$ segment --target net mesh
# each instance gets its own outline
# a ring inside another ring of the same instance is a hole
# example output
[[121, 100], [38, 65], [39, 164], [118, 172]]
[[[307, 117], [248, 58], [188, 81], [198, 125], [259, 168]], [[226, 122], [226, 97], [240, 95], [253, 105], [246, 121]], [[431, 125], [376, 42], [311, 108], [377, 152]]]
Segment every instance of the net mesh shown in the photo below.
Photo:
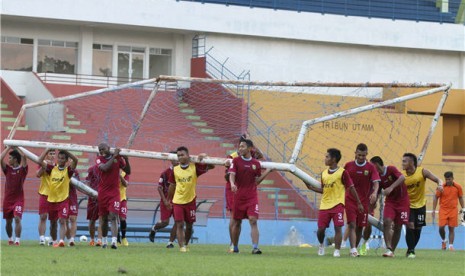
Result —
[[[182, 145], [187, 146], [192, 154], [204, 152], [215, 157], [224, 157], [236, 150], [239, 137], [247, 132], [255, 145], [269, 161], [288, 163], [303, 121], [400, 96], [407, 93], [401, 89], [387, 86], [378, 88], [360, 87], [306, 87], [251, 85], [223, 83], [208, 83], [192, 80], [180, 81], [160, 81], [157, 93], [144, 118], [141, 126], [130, 148], [151, 151], [168, 152]], [[104, 141], [111, 146], [127, 147], [128, 139], [136, 127], [141, 113], [155, 84], [134, 87], [28, 109], [22, 125], [11, 139], [94, 145]], [[432, 119], [431, 115], [417, 114], [409, 110], [406, 104], [402, 103], [313, 125], [306, 134], [305, 141], [297, 160], [296, 165], [317, 179], [324, 168], [324, 156], [327, 148], [336, 147], [342, 151], [341, 165], [353, 159], [355, 148], [358, 143], [368, 144], [370, 156], [379, 155], [388, 163], [399, 167], [403, 152], [419, 153]], [[260, 200], [265, 217], [282, 218], [315, 218], [319, 197], [306, 189], [301, 180], [291, 174], [276, 172], [262, 186]], [[140, 184], [137, 189], [127, 189], [130, 197], [154, 197], [158, 196], [151, 183], [156, 182], [160, 173], [169, 166], [169, 162], [132, 158], [133, 172], [131, 182]], [[198, 197], [216, 200], [210, 211], [211, 216], [224, 216], [224, 169], [215, 169], [199, 179], [202, 192]], [[57, 97], [95, 89], [87, 87], [53, 84], [46, 84], [50, 91]], [[78, 167], [84, 177], [87, 169], [94, 162], [95, 154], [77, 153], [80, 160]], [[409, 93], [426, 89], [410, 89]]]

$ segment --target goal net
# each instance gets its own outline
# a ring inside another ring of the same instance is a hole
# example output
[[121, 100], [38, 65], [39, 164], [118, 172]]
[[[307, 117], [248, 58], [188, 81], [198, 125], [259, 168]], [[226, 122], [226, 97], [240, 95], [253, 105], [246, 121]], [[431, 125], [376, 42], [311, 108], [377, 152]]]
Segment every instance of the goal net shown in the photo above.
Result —
[[[30, 141], [28, 147], [42, 147], [50, 146], [73, 150], [79, 155], [80, 163], [78, 167], [83, 172], [94, 162], [96, 151], [95, 146], [106, 141], [110, 146], [130, 149], [123, 154], [135, 157], [135, 172], [132, 181], [148, 187], [128, 192], [136, 197], [154, 193], [152, 188], [160, 173], [170, 163], [150, 160], [145, 158], [168, 160], [174, 156], [164, 154], [182, 145], [187, 146], [193, 155], [206, 151], [212, 158], [209, 162], [221, 164], [226, 156], [237, 149], [239, 137], [247, 133], [268, 162], [265, 166], [281, 171], [262, 187], [271, 192], [281, 189], [274, 195], [267, 194], [265, 199], [276, 199], [270, 203], [279, 208], [279, 198], [302, 197], [293, 201], [317, 207], [319, 199], [314, 193], [309, 193], [302, 181], [318, 186], [319, 175], [324, 168], [324, 156], [327, 148], [334, 147], [342, 150], [343, 158], [341, 164], [353, 159], [355, 148], [358, 143], [368, 144], [370, 156], [379, 155], [389, 164], [400, 166], [401, 155], [405, 152], [420, 153], [427, 138], [440, 139], [439, 135], [430, 133], [434, 114], [419, 114], [410, 109], [409, 102], [428, 97], [439, 103], [440, 93], [448, 90], [449, 86], [405, 84], [282, 83], [276, 82], [248, 82], [160, 76], [161, 78], [143, 81], [110, 88], [94, 88], [47, 84], [55, 98], [49, 101], [25, 105], [7, 138], [11, 144], [19, 145], [16, 141]], [[209, 187], [224, 187], [224, 169], [215, 169], [201, 182]], [[224, 190], [218, 190], [214, 196], [219, 213], [222, 208]], [[440, 154], [438, 150], [430, 149], [426, 158]], [[368, 106], [361, 112], [341, 112], [363, 107]], [[297, 217], [312, 217], [307, 213], [298, 213]], [[37, 155], [41, 150], [31, 148]]]

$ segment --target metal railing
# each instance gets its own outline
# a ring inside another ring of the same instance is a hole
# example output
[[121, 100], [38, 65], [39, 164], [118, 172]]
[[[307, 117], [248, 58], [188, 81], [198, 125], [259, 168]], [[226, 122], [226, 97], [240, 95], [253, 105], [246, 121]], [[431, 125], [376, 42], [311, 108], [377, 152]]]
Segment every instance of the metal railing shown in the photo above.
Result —
[[420, 0], [372, 0], [360, 1], [338, 0], [299, 0], [295, 1], [273, 0], [183, 0], [185, 1], [215, 4], [234, 5], [238, 6], [264, 8], [278, 10], [284, 10], [300, 12], [310, 12], [315, 13], [365, 17], [372, 18], [382, 18], [394, 20], [401, 20], [422, 21], [444, 23], [455, 23], [456, 16], [458, 12], [461, 0], [455, 0], [443, 1], [448, 8], [447, 12], [441, 12], [441, 8], [437, 6], [436, 1]]

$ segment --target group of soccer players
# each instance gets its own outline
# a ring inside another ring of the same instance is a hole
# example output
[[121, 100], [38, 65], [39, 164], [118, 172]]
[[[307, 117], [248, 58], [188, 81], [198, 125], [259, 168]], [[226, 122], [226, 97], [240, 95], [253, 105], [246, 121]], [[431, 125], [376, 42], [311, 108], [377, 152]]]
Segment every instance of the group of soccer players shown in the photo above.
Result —
[[[334, 257], [340, 257], [342, 234], [341, 228], [344, 224], [344, 211], [347, 219], [347, 228], [350, 244], [350, 256], [355, 257], [366, 254], [366, 245], [371, 233], [371, 226], [367, 223], [369, 214], [373, 215], [380, 192], [386, 197], [383, 215], [384, 227], [383, 231], [386, 249], [382, 257], [394, 257], [394, 253], [400, 239], [402, 226], [406, 224], [406, 241], [408, 249], [405, 255], [409, 258], [415, 258], [415, 250], [421, 235], [422, 227], [425, 226], [426, 212], [425, 184], [427, 178], [437, 184], [436, 196], [441, 197], [445, 191], [442, 180], [426, 169], [418, 166], [416, 156], [411, 153], [405, 153], [402, 158], [402, 173], [393, 165], [385, 165], [380, 156], [375, 156], [367, 161], [368, 149], [366, 145], [362, 143], [356, 146], [355, 160], [345, 164], [344, 168], [337, 166], [342, 157], [340, 150], [333, 148], [328, 149], [325, 158], [325, 165], [329, 167], [321, 173], [321, 188], [316, 188], [306, 182], [308, 188], [323, 195], [321, 201], [318, 219], [318, 226], [317, 237], [320, 243], [318, 250], [318, 255], [325, 255], [324, 245], [325, 231], [333, 220], [335, 232], [335, 246]], [[445, 249], [445, 238], [444, 227], [446, 223], [457, 226], [457, 200], [460, 199], [460, 205], [464, 208], [461, 191], [453, 181], [451, 172], [446, 172], [445, 177], [449, 184], [445, 187], [451, 187], [450, 197], [456, 200], [450, 203], [451, 210], [440, 222], [440, 231], [443, 242], [442, 248]], [[453, 231], [449, 249], [453, 250]], [[357, 249], [361, 239], [360, 255]]]
[[[426, 212], [425, 183], [427, 178], [438, 184], [434, 207], [440, 197], [440, 233], [443, 240], [442, 249], [446, 246], [444, 226], [449, 224], [449, 249], [453, 250], [454, 229], [457, 225], [457, 198], [464, 209], [461, 186], [455, 183], [451, 172], [445, 173], [446, 185], [428, 170], [417, 165], [417, 157], [411, 153], [404, 153], [402, 161], [403, 172], [391, 165], [385, 165], [381, 157], [377, 155], [367, 161], [368, 147], [362, 143], [356, 146], [355, 160], [349, 162], [342, 168], [338, 165], [342, 157], [340, 150], [333, 148], [328, 149], [325, 156], [325, 165], [329, 167], [321, 173], [321, 189], [305, 183], [309, 189], [322, 194], [318, 220], [317, 238], [319, 242], [318, 255], [325, 255], [324, 240], [326, 231], [332, 220], [335, 231], [335, 246], [334, 257], [340, 257], [344, 213], [347, 219], [347, 235], [350, 245], [350, 256], [355, 257], [366, 254], [366, 245], [371, 233], [371, 226], [368, 222], [368, 214], [373, 215], [381, 191], [386, 198], [383, 216], [386, 250], [383, 257], [394, 257], [394, 253], [400, 239], [402, 226], [406, 225], [407, 258], [415, 258], [415, 249], [420, 238], [422, 228], [425, 224]], [[98, 198], [88, 197], [87, 217], [89, 221], [90, 245], [106, 248], [109, 225], [111, 221], [111, 248], [116, 249], [118, 243], [127, 246], [126, 231], [127, 202], [126, 193], [131, 169], [128, 158], [121, 156], [118, 147], [111, 153], [107, 143], [100, 143], [95, 164], [88, 169], [87, 184], [98, 192]], [[71, 177], [80, 178], [76, 168], [78, 159], [68, 151], [60, 151], [55, 165], [55, 150], [46, 149], [39, 158], [37, 176], [41, 178], [39, 190], [39, 244], [45, 245], [45, 232], [47, 216], [50, 221], [51, 246], [64, 248], [67, 237], [69, 246], [74, 246], [78, 208], [76, 189], [71, 185]], [[161, 216], [159, 222], [152, 227], [149, 238], [153, 243], [157, 231], [167, 226], [170, 218], [174, 217], [175, 224], [170, 234], [170, 240], [167, 247], [171, 249], [176, 238], [181, 252], [189, 251], [188, 245], [193, 233], [193, 225], [196, 219], [196, 186], [198, 177], [215, 166], [201, 163], [207, 154], [198, 154], [198, 163], [192, 163], [187, 147], [180, 147], [171, 153], [177, 155], [177, 160], [171, 161], [171, 166], [162, 173], [158, 182]], [[242, 219], [248, 219], [251, 227], [252, 254], [260, 254], [258, 225], [259, 211], [257, 187], [272, 170], [266, 170], [263, 174], [259, 160], [264, 157], [247, 136], [242, 136], [237, 151], [228, 156], [226, 163], [226, 204], [231, 216], [229, 228], [230, 240], [230, 253], [238, 253]], [[21, 219], [24, 206], [23, 184], [28, 171], [27, 159], [20, 149], [7, 147], [1, 154], [1, 165], [6, 178], [5, 194], [3, 204], [3, 213], [10, 245], [20, 245]], [[96, 223], [99, 219], [98, 238], [95, 242]], [[12, 226], [13, 218], [15, 222], [15, 241], [13, 237]], [[3, 161], [9, 153], [8, 165]], [[357, 248], [361, 241], [360, 254]]]

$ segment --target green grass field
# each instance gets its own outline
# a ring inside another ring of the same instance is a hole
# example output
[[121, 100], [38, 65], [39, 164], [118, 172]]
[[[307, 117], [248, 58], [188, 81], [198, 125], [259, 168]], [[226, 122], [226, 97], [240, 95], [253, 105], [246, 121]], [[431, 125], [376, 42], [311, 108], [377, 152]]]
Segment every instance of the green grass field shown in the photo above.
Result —
[[263, 255], [250, 255], [250, 246], [242, 246], [239, 254], [226, 254], [227, 247], [223, 245], [191, 245], [189, 253], [180, 253], [178, 249], [166, 249], [163, 244], [133, 243], [128, 247], [115, 250], [92, 247], [82, 243], [73, 248], [68, 247], [64, 248], [41, 247], [34, 242], [23, 242], [20, 247], [8, 246], [2, 240], [1, 255], [1, 275], [115, 275], [121, 273], [125, 273], [129, 275], [307, 275], [311, 274], [324, 275], [465, 275], [465, 251], [452, 252], [436, 250], [417, 250], [417, 259], [408, 259], [404, 257], [404, 249], [399, 250], [397, 257], [390, 259], [381, 257], [382, 249], [369, 251], [369, 256], [357, 258], [349, 258], [347, 249], [342, 251], [342, 257], [338, 259], [332, 257], [332, 250], [328, 248], [326, 257], [317, 256], [317, 248], [303, 248], [279, 246], [262, 246]]

